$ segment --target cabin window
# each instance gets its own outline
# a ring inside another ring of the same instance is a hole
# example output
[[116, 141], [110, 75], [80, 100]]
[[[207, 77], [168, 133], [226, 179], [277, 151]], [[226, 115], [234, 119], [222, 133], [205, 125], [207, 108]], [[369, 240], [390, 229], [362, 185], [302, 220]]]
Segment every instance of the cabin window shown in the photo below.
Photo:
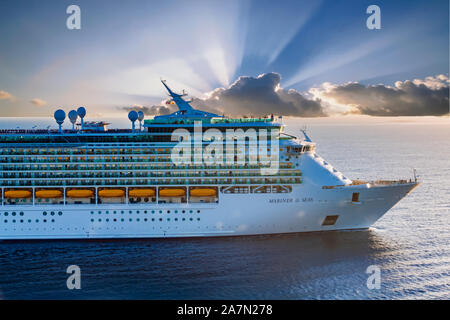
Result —
[[322, 226], [328, 226], [335, 225], [336, 222], [339, 216], [337, 215], [329, 215], [331, 216], [326, 216], [326, 217], [323, 221]]
[[354, 192], [352, 195], [352, 202], [359, 202], [359, 192]]

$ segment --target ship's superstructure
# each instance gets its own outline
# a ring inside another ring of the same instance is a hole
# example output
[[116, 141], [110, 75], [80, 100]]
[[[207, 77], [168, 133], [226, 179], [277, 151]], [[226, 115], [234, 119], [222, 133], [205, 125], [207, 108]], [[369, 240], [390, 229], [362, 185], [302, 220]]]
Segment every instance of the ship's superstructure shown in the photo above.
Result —
[[[175, 93], [163, 82], [172, 100], [179, 108], [178, 112], [143, 121], [143, 113], [132, 111], [129, 116], [133, 129], [107, 129], [108, 123], [83, 121], [87, 111], [82, 107], [68, 114], [73, 126], [72, 130], [61, 130], [66, 113], [60, 109], [55, 114], [55, 119], [60, 126], [59, 130], [0, 130], [0, 176], [1, 196], [0, 219], [0, 239], [95, 238], [214, 236], [260, 234], [367, 228], [417, 185], [416, 181], [387, 181], [369, 182], [351, 181], [316, 154], [315, 145], [304, 132], [304, 140], [284, 134], [282, 122], [273, 116], [258, 118], [230, 118], [194, 109], [182, 94]], [[75, 126], [78, 117], [82, 119], [77, 130]]]

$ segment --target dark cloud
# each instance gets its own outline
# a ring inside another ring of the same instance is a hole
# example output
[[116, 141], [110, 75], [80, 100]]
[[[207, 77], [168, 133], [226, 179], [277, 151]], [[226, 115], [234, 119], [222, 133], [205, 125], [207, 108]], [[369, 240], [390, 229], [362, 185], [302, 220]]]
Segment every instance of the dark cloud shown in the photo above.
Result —
[[[208, 94], [206, 99], [194, 98], [192, 104], [194, 108], [223, 115], [236, 116], [246, 115], [253, 116], [264, 116], [270, 114], [290, 116], [311, 117], [327, 116], [331, 114], [345, 114], [352, 113], [376, 116], [408, 116], [445, 115], [449, 113], [449, 76], [441, 75], [434, 77], [428, 77], [423, 80], [416, 79], [412, 81], [397, 81], [394, 86], [382, 85], [365, 85], [355, 82], [343, 84], [336, 84], [324, 83], [320, 87], [309, 89], [309, 95], [313, 98], [307, 98], [299, 92], [293, 89], [286, 90], [280, 87], [281, 76], [276, 73], [268, 73], [255, 77], [241, 76], [229, 88], [218, 88]], [[127, 111], [134, 110], [138, 111], [142, 110], [146, 116], [165, 115], [177, 111], [176, 105], [166, 104], [148, 107], [138, 105], [120, 108]]]
[[268, 73], [256, 77], [258, 78], [242, 76], [237, 80], [228, 88], [219, 88], [210, 93], [207, 99], [194, 99], [193, 104], [196, 108], [212, 112], [234, 116], [245, 115], [262, 116], [270, 114], [274, 114], [290, 116], [300, 116], [309, 117], [326, 116], [319, 100], [311, 100], [306, 98], [300, 93], [294, 89], [286, 90], [280, 87], [281, 76], [276, 73]]
[[145, 115], [149, 116], [162, 115], [166, 115], [171, 113], [177, 110], [176, 108], [171, 105], [169, 106], [171, 107], [161, 106], [149, 106], [151, 107], [146, 106], [142, 106], [134, 105], [135, 106], [127, 107], [121, 107], [120, 109], [128, 111], [134, 110], [137, 111], [143, 111]]
[[327, 85], [311, 90], [314, 96], [321, 97], [325, 102], [330, 98], [336, 103], [350, 106], [353, 110], [350, 112], [376, 116], [437, 116], [449, 114], [449, 81], [447, 76], [443, 75], [439, 75], [435, 77], [427, 77], [425, 80], [401, 81], [396, 82], [394, 87], [383, 85], [376, 85], [366, 86], [359, 83], [349, 83], [341, 85]]

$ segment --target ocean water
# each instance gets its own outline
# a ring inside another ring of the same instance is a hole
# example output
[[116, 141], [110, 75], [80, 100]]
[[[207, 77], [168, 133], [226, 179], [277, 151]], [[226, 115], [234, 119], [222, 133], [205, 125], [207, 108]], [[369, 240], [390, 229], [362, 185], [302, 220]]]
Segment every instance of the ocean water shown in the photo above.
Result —
[[[184, 239], [83, 241], [36, 241], [0, 242], [0, 297], [4, 299], [274, 299], [450, 299], [450, 118], [345, 119], [286, 119], [287, 132], [298, 135], [300, 127], [307, 125], [309, 135], [318, 145], [318, 153], [347, 176], [354, 179], [388, 179], [411, 178], [414, 167], [422, 184], [393, 208], [369, 230], [338, 232], [218, 238]], [[81, 268], [81, 290], [67, 290], [66, 267], [75, 264]], [[47, 120], [35, 119], [0, 119], [0, 128], [20, 126], [25, 128], [37, 123], [44, 127]], [[366, 269], [372, 264], [381, 269], [381, 289], [368, 289]]]

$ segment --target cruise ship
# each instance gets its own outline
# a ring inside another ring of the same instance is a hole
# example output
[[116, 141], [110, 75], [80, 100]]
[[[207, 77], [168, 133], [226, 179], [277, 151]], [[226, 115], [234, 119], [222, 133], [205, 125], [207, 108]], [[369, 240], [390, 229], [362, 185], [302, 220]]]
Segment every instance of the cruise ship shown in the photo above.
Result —
[[142, 112], [131, 111], [128, 115], [131, 125], [131, 129], [109, 129], [106, 122], [84, 121], [86, 109], [81, 107], [67, 114], [73, 129], [61, 129], [67, 113], [58, 109], [54, 114], [59, 130], [0, 130], [0, 182], [1, 186], [0, 239], [65, 239], [199, 237], [252, 235], [359, 229], [367, 229], [418, 185], [417, 179], [393, 181], [351, 181], [316, 153], [316, 145], [304, 131], [297, 137], [283, 133], [282, 119], [276, 116], [231, 118], [195, 109], [183, 94], [175, 93], [162, 81], [170, 97], [168, 101], [179, 108], [175, 113], [145, 119]]

